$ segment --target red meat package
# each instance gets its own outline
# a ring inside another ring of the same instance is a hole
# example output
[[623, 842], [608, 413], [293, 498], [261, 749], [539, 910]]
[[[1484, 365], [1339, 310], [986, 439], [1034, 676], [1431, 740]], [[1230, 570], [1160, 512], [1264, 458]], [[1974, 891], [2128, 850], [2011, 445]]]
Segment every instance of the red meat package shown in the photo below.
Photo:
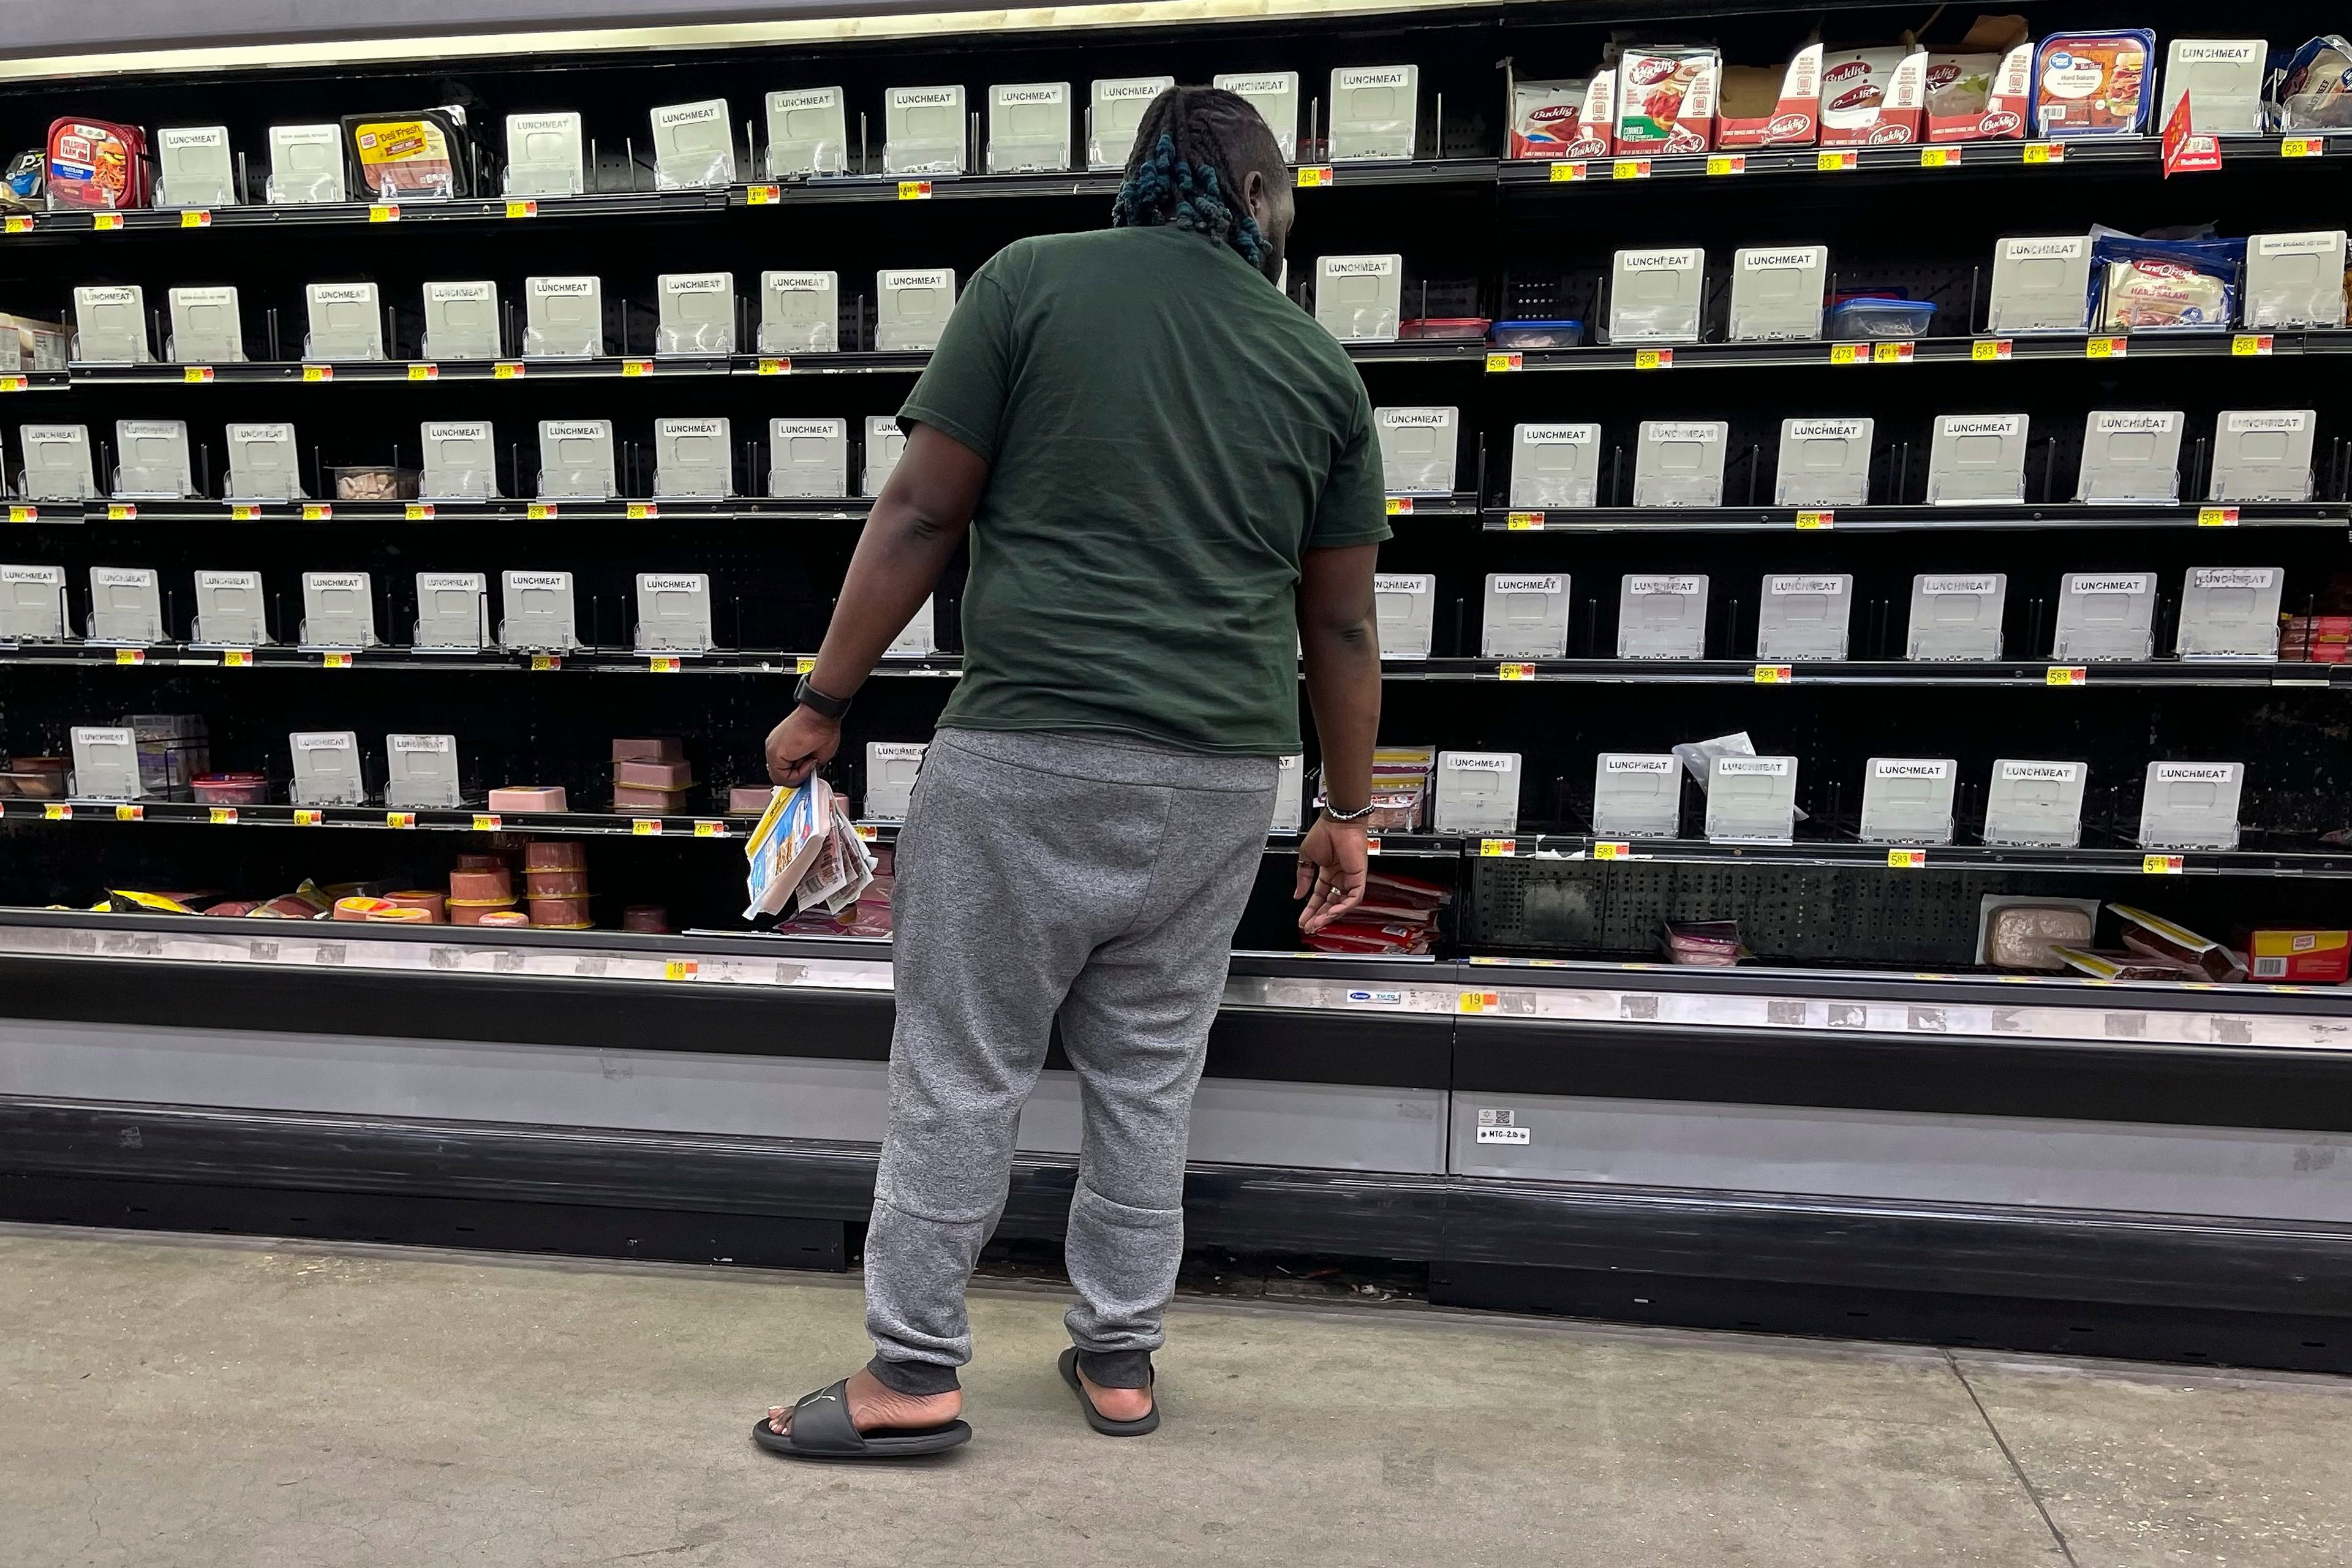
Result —
[[1619, 88], [1614, 138], [1617, 153], [1703, 153], [1711, 147], [1719, 65], [1717, 52], [1710, 47], [1626, 48], [1617, 68]]
[[51, 123], [47, 142], [46, 200], [50, 210], [111, 211], [146, 206], [149, 202], [148, 149], [144, 132], [136, 127], [118, 123], [62, 118]]
[[1822, 145], [1901, 145], [1920, 141], [1927, 57], [1921, 51], [1894, 47], [1837, 52], [1825, 56], [1822, 76], [1821, 142]]

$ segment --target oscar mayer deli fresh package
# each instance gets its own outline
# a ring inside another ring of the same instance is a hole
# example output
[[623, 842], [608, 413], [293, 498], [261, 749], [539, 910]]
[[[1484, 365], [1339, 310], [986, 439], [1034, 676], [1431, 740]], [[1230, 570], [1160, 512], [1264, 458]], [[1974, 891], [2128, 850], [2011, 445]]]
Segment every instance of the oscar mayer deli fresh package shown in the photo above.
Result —
[[2241, 929], [2237, 934], [2237, 946], [2253, 980], [2309, 984], [2342, 984], [2352, 973], [2352, 931], [2284, 926]]
[[1622, 52], [1618, 68], [1619, 90], [1614, 138], [1616, 153], [1704, 153], [1711, 144], [1719, 57], [1713, 47], [1629, 47]]
[[359, 172], [361, 187], [367, 196], [383, 201], [444, 199], [469, 195], [466, 110], [455, 105], [413, 111], [344, 116], [342, 123], [350, 154]]
[[1822, 145], [1896, 145], [1919, 142], [1927, 59], [1926, 53], [1897, 47], [1832, 52], [1824, 58], [1822, 70], [1820, 141]]
[[146, 206], [148, 203], [147, 142], [144, 132], [136, 127], [110, 122], [59, 119], [50, 125], [47, 148], [47, 205], [50, 210], [108, 211]]
[[2055, 34], [2042, 40], [2037, 59], [2034, 110], [2037, 132], [2047, 137], [2139, 134], [2147, 121], [2152, 100], [2151, 71], [2155, 44], [2154, 34], [2145, 28]]

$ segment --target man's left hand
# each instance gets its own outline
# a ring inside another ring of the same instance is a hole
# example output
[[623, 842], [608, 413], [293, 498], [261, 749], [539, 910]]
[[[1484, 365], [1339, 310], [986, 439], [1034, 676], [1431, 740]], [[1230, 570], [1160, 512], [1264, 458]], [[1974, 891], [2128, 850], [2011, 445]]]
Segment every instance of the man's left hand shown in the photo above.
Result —
[[764, 749], [770, 779], [773, 784], [796, 787], [837, 752], [841, 742], [840, 723], [804, 706], [795, 708], [768, 736]]

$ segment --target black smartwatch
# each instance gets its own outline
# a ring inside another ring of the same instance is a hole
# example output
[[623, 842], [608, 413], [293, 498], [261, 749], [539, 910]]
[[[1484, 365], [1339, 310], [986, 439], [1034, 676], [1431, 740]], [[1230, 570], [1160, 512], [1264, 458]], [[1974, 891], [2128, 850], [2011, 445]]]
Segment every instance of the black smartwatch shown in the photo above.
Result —
[[831, 697], [814, 688], [808, 675], [803, 675], [797, 685], [794, 695], [795, 705], [807, 707], [827, 719], [837, 722], [845, 717], [851, 705], [849, 700]]

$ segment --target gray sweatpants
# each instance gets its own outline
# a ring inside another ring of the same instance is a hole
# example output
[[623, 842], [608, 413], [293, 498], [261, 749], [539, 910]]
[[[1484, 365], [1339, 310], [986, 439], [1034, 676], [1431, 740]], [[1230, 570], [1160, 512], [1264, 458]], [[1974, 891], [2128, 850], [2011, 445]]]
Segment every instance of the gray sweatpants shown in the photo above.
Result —
[[1079, 1298], [1066, 1321], [1090, 1375], [1104, 1386], [1143, 1386], [1182, 1251], [1181, 1193], [1192, 1101], [1226, 974], [1230, 941], [1253, 886], [1271, 820], [1277, 773], [1274, 758], [1193, 754], [1092, 734], [942, 730], [925, 758], [898, 853], [894, 904], [896, 1015], [889, 1120], [865, 1256], [868, 1325], [877, 1379], [909, 1394], [951, 1390], [971, 1352], [964, 1288], [1006, 1201], [1017, 1121], [1042, 1068], [1055, 1024], [1082, 1087], [1083, 1147], [1066, 1242], [1066, 1264]]

